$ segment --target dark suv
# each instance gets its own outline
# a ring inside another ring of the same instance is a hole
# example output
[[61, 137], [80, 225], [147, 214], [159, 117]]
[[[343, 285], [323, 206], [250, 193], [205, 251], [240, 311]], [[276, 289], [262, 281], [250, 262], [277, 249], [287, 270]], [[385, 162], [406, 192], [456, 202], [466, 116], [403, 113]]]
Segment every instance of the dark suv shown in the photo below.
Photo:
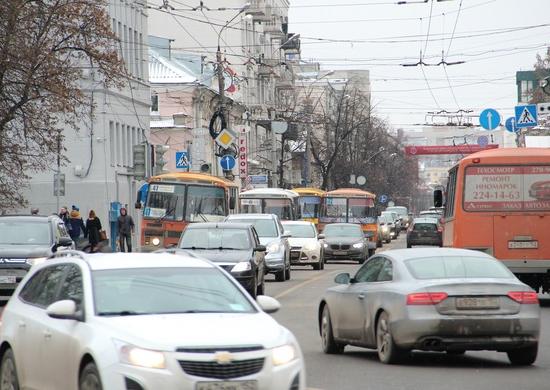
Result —
[[63, 248], [74, 249], [74, 244], [70, 237], [62, 220], [56, 216], [0, 216], [0, 305], [4, 305], [13, 293], [15, 289], [32, 265], [42, 262], [59, 249]]
[[238, 223], [194, 223], [189, 225], [182, 234], [179, 245], [180, 248], [216, 263], [232, 275], [254, 298], [258, 295], [263, 295], [265, 290], [264, 278], [266, 273], [265, 258], [266, 247], [261, 244], [255, 229], [250, 224]]

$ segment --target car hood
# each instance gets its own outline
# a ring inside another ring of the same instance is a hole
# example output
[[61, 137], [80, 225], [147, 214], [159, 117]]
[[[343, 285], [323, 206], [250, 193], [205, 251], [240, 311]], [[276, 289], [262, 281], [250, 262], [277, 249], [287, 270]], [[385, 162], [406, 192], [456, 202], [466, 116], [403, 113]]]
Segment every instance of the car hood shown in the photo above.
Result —
[[112, 337], [131, 344], [144, 348], [168, 351], [172, 351], [180, 347], [193, 347], [240, 346], [261, 345], [265, 348], [272, 348], [285, 343], [290, 337], [290, 332], [279, 324], [270, 316], [262, 312], [257, 313], [236, 313], [232, 314], [222, 313], [148, 315], [115, 317], [96, 317], [97, 321], [101, 323]]
[[292, 237], [288, 239], [291, 246], [296, 247], [303, 247], [306, 243], [310, 243], [317, 244], [318, 242], [319, 241], [315, 238], [292, 238]]
[[47, 245], [5, 245], [1, 244], [0, 247], [0, 258], [17, 258], [24, 259], [29, 258], [46, 257], [52, 255], [51, 247]]
[[351, 245], [355, 243], [362, 242], [363, 242], [363, 239], [361, 238], [340, 237], [339, 237], [327, 237], [323, 240], [328, 244], [347, 244]]
[[248, 261], [251, 257], [251, 250], [191, 250], [193, 251], [188, 250], [188, 251], [197, 255], [204, 258], [217, 263], [235, 263], [243, 261]]

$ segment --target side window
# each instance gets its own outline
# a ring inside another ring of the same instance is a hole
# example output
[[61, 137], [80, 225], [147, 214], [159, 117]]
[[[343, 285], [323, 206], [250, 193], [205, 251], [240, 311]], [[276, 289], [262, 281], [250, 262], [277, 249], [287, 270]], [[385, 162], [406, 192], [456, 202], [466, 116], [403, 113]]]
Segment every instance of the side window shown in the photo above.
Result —
[[455, 167], [450, 171], [447, 186], [445, 208], [445, 218], [450, 218], [454, 216], [454, 210], [456, 191], [457, 177], [458, 167]]
[[391, 261], [386, 259], [377, 278], [378, 283], [379, 282], [392, 281], [393, 279], [393, 267]]
[[23, 289], [20, 295], [23, 300], [27, 302], [38, 306], [45, 307], [54, 302], [61, 284], [66, 266], [58, 265], [45, 268], [42, 270], [31, 279]]
[[374, 258], [368, 261], [365, 265], [360, 268], [355, 277], [355, 281], [359, 283], [369, 282], [373, 282], [377, 281], [378, 276], [383, 267], [386, 259], [379, 257], [378, 258]]
[[80, 269], [75, 265], [68, 265], [66, 275], [61, 287], [59, 294], [56, 300], [73, 300], [77, 305], [77, 310], [80, 310], [84, 298], [83, 295], [83, 288], [82, 275]]
[[65, 224], [62, 222], [61, 222], [57, 224], [57, 231], [56, 236], [58, 240], [61, 237], [67, 237], [68, 235]]

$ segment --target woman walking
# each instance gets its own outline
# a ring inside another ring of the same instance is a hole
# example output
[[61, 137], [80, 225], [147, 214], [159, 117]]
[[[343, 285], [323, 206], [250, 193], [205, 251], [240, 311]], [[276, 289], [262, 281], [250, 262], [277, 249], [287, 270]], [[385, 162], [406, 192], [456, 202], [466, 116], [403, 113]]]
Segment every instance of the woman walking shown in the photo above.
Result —
[[86, 222], [86, 230], [91, 248], [90, 247], [90, 252], [93, 253], [97, 252], [97, 247], [99, 242], [101, 241], [100, 236], [100, 231], [102, 230], [102, 226], [100, 221], [93, 210], [90, 210], [89, 217]]

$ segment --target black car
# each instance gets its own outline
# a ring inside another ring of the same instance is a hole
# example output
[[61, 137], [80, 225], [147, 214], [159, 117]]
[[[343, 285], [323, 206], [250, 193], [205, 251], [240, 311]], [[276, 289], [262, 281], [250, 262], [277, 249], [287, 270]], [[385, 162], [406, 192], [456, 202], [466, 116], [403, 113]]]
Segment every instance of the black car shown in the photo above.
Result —
[[0, 216], [0, 304], [5, 304], [13, 293], [15, 289], [32, 265], [39, 263], [45, 260], [59, 249], [74, 249], [74, 243], [70, 237], [62, 220], [56, 216], [41, 216], [14, 215], [10, 216]]
[[363, 232], [360, 225], [348, 223], [334, 223], [326, 225], [323, 231], [324, 237], [325, 260], [357, 260], [361, 265], [368, 257], [368, 241]]
[[424, 217], [414, 219], [407, 233], [407, 248], [411, 248], [414, 245], [425, 245], [442, 246], [442, 228], [439, 223], [438, 219], [432, 218], [422, 218]]
[[178, 247], [214, 262], [231, 274], [235, 279], [239, 281], [252, 297], [264, 294], [265, 288], [264, 279], [266, 271], [265, 262], [265, 246], [261, 245], [257, 233], [252, 225], [241, 223], [195, 223], [189, 225], [182, 234]]

